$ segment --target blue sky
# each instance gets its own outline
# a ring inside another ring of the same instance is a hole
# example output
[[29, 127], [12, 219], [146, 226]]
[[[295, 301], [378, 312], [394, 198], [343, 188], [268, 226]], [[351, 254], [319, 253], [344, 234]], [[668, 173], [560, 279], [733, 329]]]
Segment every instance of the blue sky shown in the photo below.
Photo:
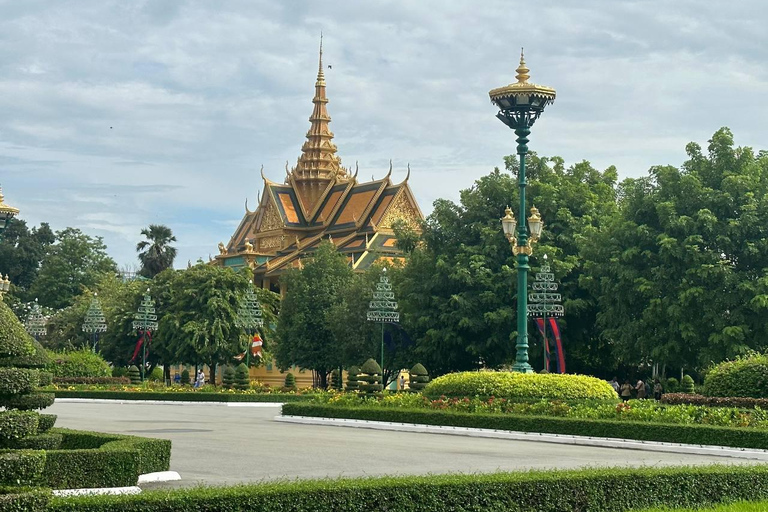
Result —
[[384, 176], [392, 159], [394, 181], [402, 179], [410, 162], [412, 186], [425, 214], [437, 197], [458, 198], [458, 192], [499, 164], [515, 147], [512, 133], [496, 120], [486, 92], [514, 80], [520, 46], [524, 46], [533, 81], [557, 88], [558, 98], [534, 128], [529, 147], [543, 155], [562, 155], [569, 164], [586, 159], [599, 168], [616, 165], [622, 177], [643, 175], [652, 165], [683, 163], [685, 143], [694, 140], [703, 145], [720, 126], [730, 126], [738, 144], [765, 150], [768, 112], [768, 5], [758, 0], [693, 2], [583, 0], [538, 3], [509, 0], [395, 1], [140, 1], [84, 0], [76, 2], [0, 0], [0, 180], [9, 203], [22, 209], [21, 217], [34, 225], [46, 220], [56, 229], [73, 226], [103, 237], [120, 266], [136, 265], [135, 248], [141, 228], [151, 223], [169, 224], [178, 238], [178, 267], [215, 253], [218, 241], [227, 241], [243, 214], [246, 197], [252, 208], [261, 187], [259, 167], [274, 181], [282, 181], [286, 161], [294, 164], [309, 125], [319, 34], [323, 30], [331, 126], [344, 166], [358, 161], [362, 180]]

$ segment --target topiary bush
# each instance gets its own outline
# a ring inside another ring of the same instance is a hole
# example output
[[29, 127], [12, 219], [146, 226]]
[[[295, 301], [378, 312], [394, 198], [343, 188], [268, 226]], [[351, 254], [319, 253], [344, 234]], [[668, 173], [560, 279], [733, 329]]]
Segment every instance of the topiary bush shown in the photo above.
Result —
[[234, 385], [235, 389], [244, 391], [249, 389], [250, 385], [250, 379], [249, 370], [245, 363], [241, 363], [236, 369], [234, 375]]
[[341, 375], [338, 369], [334, 369], [331, 373], [330, 377], [330, 388], [341, 391], [343, 388], [343, 383]]
[[346, 387], [346, 391], [351, 392], [357, 392], [359, 389], [359, 375], [360, 371], [359, 367], [352, 365], [348, 370]]
[[410, 389], [415, 392], [419, 392], [423, 391], [430, 379], [428, 373], [426, 369], [421, 363], [417, 363], [409, 372], [410, 376]]
[[370, 358], [364, 363], [360, 369], [362, 375], [359, 376], [359, 389], [361, 394], [372, 395], [381, 392], [383, 388], [381, 381], [382, 377], [382, 370], [378, 363], [372, 358]]
[[672, 393], [676, 393], [680, 391], [680, 383], [675, 377], [671, 377], [666, 380], [664, 387], [665, 392]]
[[691, 394], [695, 392], [695, 383], [690, 375], [684, 375], [682, 380], [680, 384], [681, 392]]
[[283, 390], [286, 391], [292, 391], [296, 390], [296, 386], [295, 377], [291, 372], [288, 372], [285, 377]]
[[123, 377], [127, 377], [128, 375], [128, 371], [127, 367], [114, 367], [113, 366], [111, 375], [116, 378]]
[[112, 371], [108, 363], [98, 354], [93, 353], [88, 349], [81, 349], [81, 350], [62, 353], [50, 352], [51, 361], [46, 368], [55, 377], [106, 377], [111, 376]]
[[768, 398], [768, 355], [764, 354], [754, 353], [744, 357], [740, 357], [733, 361], [722, 362], [710, 368], [704, 380], [703, 394], [707, 396], [726, 397], [739, 397]]
[[164, 380], [164, 376], [163, 369], [159, 367], [155, 367], [150, 374], [146, 376], [147, 379], [154, 382], [161, 382]]
[[436, 378], [425, 387], [423, 394], [433, 396], [469, 397], [478, 396], [483, 397], [492, 396], [500, 398], [529, 400], [550, 399], [577, 400], [582, 399], [611, 400], [619, 398], [608, 382], [594, 377], [580, 375], [560, 374], [527, 374], [512, 372], [476, 371], [447, 374]]
[[139, 369], [134, 365], [133, 365], [128, 368], [128, 376], [130, 380], [131, 384], [141, 384], [141, 374]]
[[230, 365], [226, 365], [222, 373], [222, 385], [227, 389], [232, 389], [234, 385], [235, 381], [235, 371]]
[[190, 384], [190, 373], [188, 369], [184, 369], [181, 373], [180, 375], [180, 379], [181, 385], [185, 386]]

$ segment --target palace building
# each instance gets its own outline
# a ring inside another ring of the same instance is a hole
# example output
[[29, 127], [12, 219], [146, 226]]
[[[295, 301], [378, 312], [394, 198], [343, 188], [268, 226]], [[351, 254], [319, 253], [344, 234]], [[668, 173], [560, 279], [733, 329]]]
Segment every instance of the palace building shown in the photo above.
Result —
[[247, 266], [253, 269], [256, 285], [279, 292], [279, 275], [288, 268], [301, 266], [301, 259], [313, 252], [322, 241], [329, 240], [346, 256], [353, 269], [362, 271], [378, 259], [394, 260], [401, 257], [391, 225], [399, 220], [418, 230], [423, 216], [408, 183], [410, 172], [403, 182], [395, 184], [390, 180], [392, 165], [384, 179], [362, 183], [358, 181], [357, 164], [354, 171], [343, 167], [329, 127], [331, 119], [327, 110], [326, 84], [323, 67], [321, 40], [318, 71], [309, 130], [296, 164], [290, 170], [287, 163], [285, 183], [276, 183], [266, 178], [262, 167], [263, 189], [255, 211], [246, 210], [242, 220], [227, 244], [219, 243], [219, 253], [215, 258], [215, 264], [235, 268]]

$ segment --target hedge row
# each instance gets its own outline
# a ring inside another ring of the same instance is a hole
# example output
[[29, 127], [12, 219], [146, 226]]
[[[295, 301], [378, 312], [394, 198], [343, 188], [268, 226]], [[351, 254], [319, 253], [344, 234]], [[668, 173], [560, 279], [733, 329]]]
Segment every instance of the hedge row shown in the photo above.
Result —
[[317, 404], [286, 403], [282, 408], [282, 414], [288, 415], [333, 418], [341, 418], [404, 423], [451, 426], [525, 432], [531, 432], [664, 442], [763, 449], [768, 449], [768, 431], [751, 428], [735, 428], [704, 425], [666, 424], [612, 420], [596, 420], [556, 417], [451, 412], [438, 410], [397, 409], [333, 406]]
[[768, 409], [768, 399], [764, 398], [734, 397], [710, 397], [697, 394], [677, 393], [670, 393], [662, 395], [661, 402], [674, 405], [685, 404], [701, 406], [722, 407], [732, 407], [750, 409], [756, 408]]
[[45, 511], [50, 498], [50, 491], [45, 489], [33, 488], [11, 487], [0, 487], [0, 512], [32, 512]]
[[397, 477], [266, 483], [245, 486], [200, 488], [166, 491], [154, 491], [128, 496], [94, 496], [52, 499], [50, 512], [201, 512], [205, 511], [316, 512], [384, 512], [503, 511], [561, 512], [566, 511], [616, 512], [659, 505], [702, 505], [768, 497], [768, 467], [711, 466], [656, 469], [652, 468], [632, 469], [622, 468], [460, 475]]
[[0, 452], [0, 486], [17, 485], [34, 485], [39, 484], [45, 465], [45, 453], [41, 451], [15, 451], [4, 451]]
[[39, 414], [34, 412], [10, 410], [11, 411], [0, 411], [0, 443], [16, 440], [28, 435], [35, 435], [38, 431]]
[[223, 402], [279, 402], [304, 401], [312, 398], [311, 394], [303, 395], [276, 393], [250, 394], [239, 394], [200, 392], [142, 392], [87, 390], [55, 390], [56, 398], [75, 398], [98, 399], [131, 400], [176, 401]]
[[131, 381], [128, 377], [53, 377], [52, 382], [56, 384], [69, 385], [96, 384], [96, 385], [101, 384], [130, 385]]
[[115, 487], [135, 485], [140, 474], [169, 470], [171, 444], [169, 440], [53, 428], [50, 433], [62, 436], [61, 449], [47, 451], [43, 481], [46, 486], [59, 489], [64, 488]]

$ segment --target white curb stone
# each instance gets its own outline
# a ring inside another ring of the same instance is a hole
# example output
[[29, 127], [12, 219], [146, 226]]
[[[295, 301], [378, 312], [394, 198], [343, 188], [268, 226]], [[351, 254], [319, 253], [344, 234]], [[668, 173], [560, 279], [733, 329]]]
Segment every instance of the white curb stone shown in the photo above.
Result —
[[68, 497], [69, 496], [100, 495], [126, 495], [139, 494], [143, 491], [137, 486], [132, 486], [128, 487], [98, 488], [69, 489], [61, 490], [53, 490], [52, 492], [54, 496]]
[[163, 482], [176, 481], [181, 480], [179, 473], [175, 471], [164, 471], [160, 472], [156, 472], [140, 475], [138, 479], [138, 484], [154, 483], [159, 482]]
[[67, 398], [56, 398], [55, 403], [78, 403], [101, 404], [117, 404], [162, 405], [198, 405], [217, 406], [240, 407], [281, 407], [284, 403], [274, 402], [219, 402], [199, 401], [143, 400], [104, 399]]
[[371, 421], [350, 419], [295, 416], [275, 416], [275, 421], [300, 424], [332, 426], [406, 432], [442, 434], [472, 437], [489, 438], [588, 446], [628, 449], [659, 452], [716, 456], [755, 460], [768, 461], [768, 450], [750, 449], [715, 446], [699, 445], [594, 437], [538, 433], [446, 426]]

